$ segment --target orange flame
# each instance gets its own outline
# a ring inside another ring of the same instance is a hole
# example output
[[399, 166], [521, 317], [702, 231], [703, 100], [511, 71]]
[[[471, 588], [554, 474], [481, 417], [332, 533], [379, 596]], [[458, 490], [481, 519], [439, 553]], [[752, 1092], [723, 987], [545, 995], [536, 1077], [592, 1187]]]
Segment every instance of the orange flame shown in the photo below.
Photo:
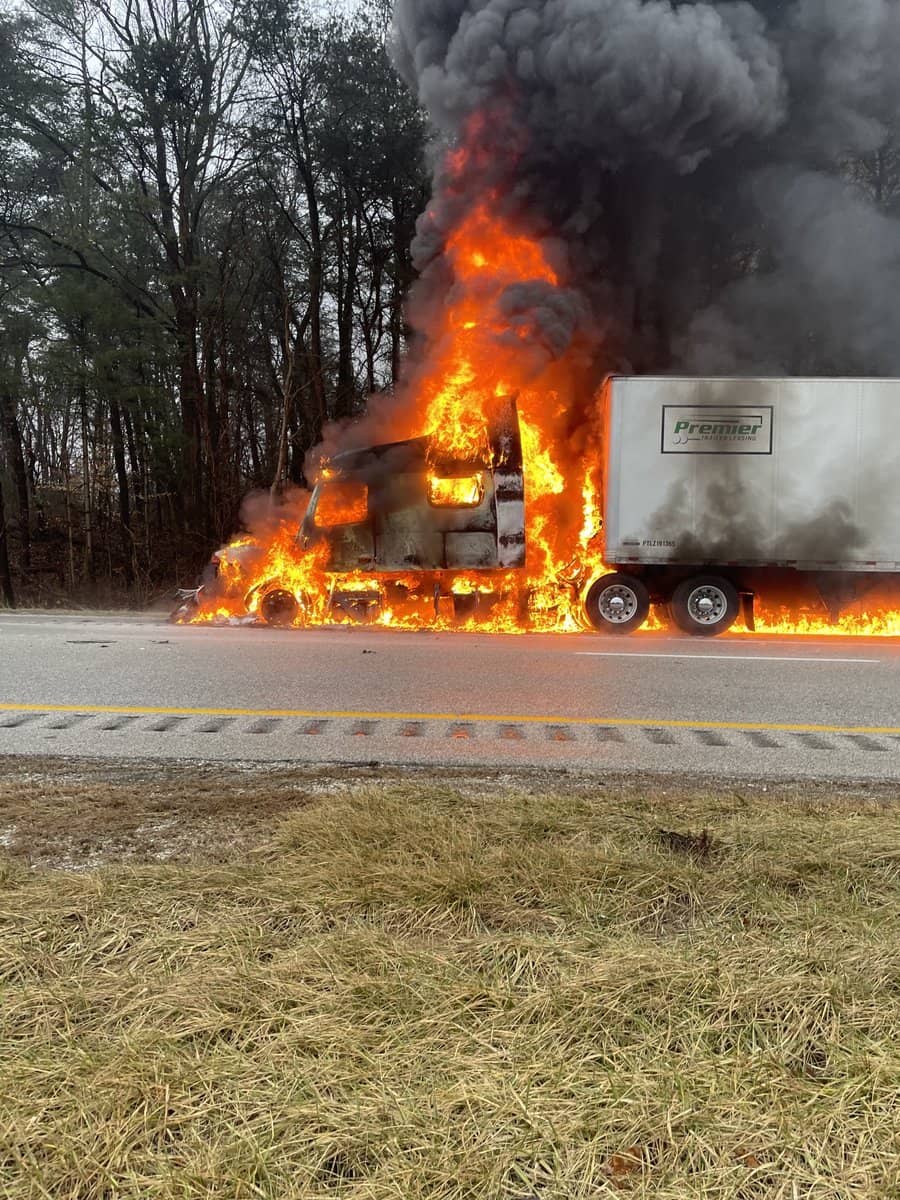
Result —
[[481, 478], [475, 475], [444, 477], [430, 476], [428, 480], [428, 500], [434, 506], [474, 507], [480, 504], [484, 495], [484, 488]]
[[[493, 198], [488, 196], [463, 219], [447, 240], [445, 253], [453, 278], [438, 328], [431, 330], [427, 368], [416, 381], [416, 411], [407, 436], [430, 436], [429, 500], [434, 505], [478, 505], [485, 494], [479, 475], [442, 474], [439, 463], [486, 461], [488, 419], [498, 397], [515, 397], [519, 414], [525, 483], [527, 567], [517, 571], [444, 571], [437, 587], [417, 577], [384, 576], [362, 571], [339, 575], [328, 571], [325, 542], [305, 552], [298, 547], [296, 514], [259, 538], [240, 537], [221, 552], [218, 581], [187, 619], [201, 621], [254, 619], [263, 612], [267, 596], [278, 590], [296, 599], [289, 619], [296, 625], [365, 620], [400, 628], [456, 628], [516, 632], [526, 629], [563, 632], [584, 628], [581, 596], [603, 570], [599, 420], [584, 420], [575, 436], [569, 427], [574, 397], [584, 395], [585, 385], [575, 350], [557, 360], [535, 358], [534, 347], [539, 338], [525, 305], [523, 315], [509, 315], [503, 301], [517, 285], [559, 287], [564, 282], [539, 241], [507, 226], [491, 209]], [[756, 606], [756, 628], [760, 633], [858, 633], [900, 636], [900, 611], [846, 615], [832, 626], [820, 612], [793, 613]], [[320, 493], [314, 524], [326, 528], [366, 518], [366, 487], [334, 480]], [[448, 155], [447, 175], [459, 178], [466, 165], [465, 146]], [[653, 614], [646, 627], [661, 628], [660, 618]]]
[[314, 519], [317, 527], [328, 528], [365, 521], [368, 515], [368, 488], [364, 483], [351, 480], [337, 480], [325, 483], [318, 500]]

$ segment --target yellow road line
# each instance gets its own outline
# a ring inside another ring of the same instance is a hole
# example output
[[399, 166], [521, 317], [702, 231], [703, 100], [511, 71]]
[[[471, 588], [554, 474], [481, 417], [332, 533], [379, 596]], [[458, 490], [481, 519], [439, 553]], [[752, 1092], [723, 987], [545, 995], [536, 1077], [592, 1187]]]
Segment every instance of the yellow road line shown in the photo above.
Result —
[[626, 726], [678, 729], [753, 730], [774, 732], [893, 735], [900, 736], [900, 727], [882, 726], [848, 726], [742, 721], [678, 720], [649, 717], [637, 718], [591, 718], [560, 715], [484, 714], [465, 712], [446, 712], [442, 713], [377, 711], [170, 707], [142, 706], [31, 704], [0, 702], [0, 712], [76, 713], [90, 715], [111, 714], [161, 716], [231, 716], [322, 719], [415, 720], [463, 721], [489, 723], [563, 724], [600, 727]]

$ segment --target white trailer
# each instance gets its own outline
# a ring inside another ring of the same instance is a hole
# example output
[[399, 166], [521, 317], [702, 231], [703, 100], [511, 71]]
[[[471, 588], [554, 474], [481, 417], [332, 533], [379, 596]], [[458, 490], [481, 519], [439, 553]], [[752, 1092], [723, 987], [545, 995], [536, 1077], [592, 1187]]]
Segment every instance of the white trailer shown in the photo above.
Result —
[[900, 575], [900, 380], [866, 379], [613, 377], [603, 387], [605, 430], [603, 475], [604, 561], [616, 570], [593, 584], [585, 599], [588, 615], [596, 627], [625, 633], [643, 623], [652, 601], [668, 604], [675, 623], [693, 633], [716, 634], [730, 627], [740, 611], [742, 595], [752, 622], [752, 597], [790, 572], [814, 588], [833, 615], [849, 597], [861, 594], [876, 579]]

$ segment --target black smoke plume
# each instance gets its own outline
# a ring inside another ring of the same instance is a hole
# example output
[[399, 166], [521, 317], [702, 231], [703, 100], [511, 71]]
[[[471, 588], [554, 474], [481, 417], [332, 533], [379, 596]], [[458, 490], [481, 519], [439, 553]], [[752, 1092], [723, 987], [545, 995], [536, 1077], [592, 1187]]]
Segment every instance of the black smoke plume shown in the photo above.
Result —
[[[434, 198], [420, 222], [414, 251], [421, 276], [410, 314], [427, 336], [430, 314], [451, 285], [442, 256], [444, 240], [468, 207], [489, 198], [496, 211], [547, 243], [574, 305], [567, 323], [563, 301], [533, 297], [537, 323], [552, 318], [551, 353], [565, 353], [567, 338], [588, 336], [596, 375], [606, 371], [900, 375], [900, 4], [895, 0], [813, 0], [698, 3], [661, 0], [394, 0], [394, 62], [430, 114], [435, 134]], [[445, 149], [462, 144], [471, 148], [462, 171], [446, 167]], [[509, 300], [518, 313], [529, 297]]]

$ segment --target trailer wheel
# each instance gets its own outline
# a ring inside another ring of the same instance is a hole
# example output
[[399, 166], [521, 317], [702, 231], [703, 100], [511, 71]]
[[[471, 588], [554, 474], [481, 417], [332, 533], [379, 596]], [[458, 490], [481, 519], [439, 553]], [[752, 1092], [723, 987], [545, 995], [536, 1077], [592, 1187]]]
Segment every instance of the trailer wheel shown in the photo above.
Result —
[[588, 590], [584, 598], [584, 610], [588, 620], [593, 627], [606, 633], [627, 634], [640, 627], [646, 621], [650, 607], [650, 597], [645, 585], [637, 578], [621, 573], [612, 573], [597, 579]]
[[674, 623], [685, 633], [702, 636], [715, 636], [729, 630], [740, 613], [740, 598], [737, 590], [729, 580], [716, 576], [699, 576], [684, 581], [675, 588], [669, 607], [670, 614]]

